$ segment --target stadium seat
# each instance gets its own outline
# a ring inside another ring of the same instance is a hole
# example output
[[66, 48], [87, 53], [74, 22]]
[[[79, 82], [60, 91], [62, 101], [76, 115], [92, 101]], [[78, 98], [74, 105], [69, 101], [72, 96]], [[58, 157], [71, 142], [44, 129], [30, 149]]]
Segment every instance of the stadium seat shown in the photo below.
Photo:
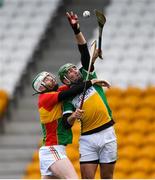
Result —
[[116, 130], [117, 140], [118, 148], [121, 148], [127, 145], [126, 140], [121, 134], [120, 135], [117, 129]]
[[6, 106], [7, 104], [6, 100], [2, 99], [0, 99], [0, 118], [2, 118], [6, 110]]
[[42, 139], [40, 139], [38, 143], [38, 147], [39, 149], [42, 145]]
[[[155, 146], [155, 126], [154, 124], [154, 129], [151, 129], [150, 127], [150, 133], [147, 134], [145, 138], [146, 138], [147, 145], [150, 145]], [[152, 125], [151, 126], [152, 128]]]
[[146, 134], [150, 132], [150, 128], [151, 126], [150, 122], [145, 119], [141, 118], [137, 119], [139, 118], [135, 119], [134, 120], [132, 124], [132, 131], [135, 132], [139, 132], [141, 134]]
[[141, 158], [136, 161], [134, 161], [134, 164], [133, 162], [131, 168], [132, 172], [140, 171], [144, 173], [148, 173], [150, 170], [152, 163], [148, 158]]
[[118, 111], [114, 111], [113, 116], [114, 114], [114, 118], [117, 123], [118, 120], [118, 123], [120, 119], [128, 122], [132, 121], [133, 117], [134, 113], [135, 115], [135, 110], [131, 108], [125, 107], [124, 109], [123, 106], [121, 106], [121, 107]]
[[36, 174], [40, 172], [40, 169], [39, 162], [32, 162], [28, 164], [26, 168], [26, 175], [29, 175], [35, 173]]
[[33, 173], [29, 175], [26, 175], [22, 178], [25, 179], [41, 179], [41, 177], [40, 173]]
[[35, 151], [34, 152], [32, 157], [32, 161], [35, 162], [39, 162], [39, 151], [37, 150]]
[[140, 157], [139, 153], [137, 153], [139, 150], [139, 148], [130, 144], [131, 145], [127, 145], [123, 147], [118, 150], [118, 157], [121, 159], [128, 159], [132, 161], [133, 161], [139, 158]]
[[125, 137], [126, 143], [126, 145], [131, 145], [139, 147], [143, 146], [143, 145], [145, 141], [144, 136], [138, 132], [134, 132]]
[[116, 162], [115, 172], [129, 173], [130, 172], [131, 162], [130, 160], [125, 158], [126, 159], [118, 159], [117, 164]]
[[112, 87], [106, 91], [106, 94], [107, 98], [112, 96], [121, 97], [123, 96], [123, 90], [121, 88], [117, 87]]
[[155, 179], [155, 169], [151, 172], [150, 172], [147, 178], [151, 179]]
[[41, 179], [41, 174], [37, 173], [33, 173], [29, 175], [24, 175], [22, 179]]
[[135, 109], [139, 106], [140, 102], [140, 98], [134, 95], [129, 96], [131, 95], [127, 96], [122, 100], [122, 105], [123, 107], [127, 107]]
[[143, 90], [140, 88], [135, 86], [135, 87], [130, 86], [126, 89], [125, 94], [125, 96], [131, 96], [142, 97], [143, 93], [144, 95], [144, 90]]
[[[154, 48], [153, 44], [155, 44], [154, 37], [154, 19], [155, 5], [154, 0], [146, 1], [148, 0], [138, 1], [128, 0], [124, 1], [112, 0], [106, 11], [107, 20], [104, 33], [104, 38], [103, 49], [107, 48], [104, 53], [105, 67], [103, 62], [97, 64], [99, 65], [98, 70], [101, 77], [108, 77], [117, 87], [113, 87], [106, 92], [109, 104], [113, 111], [114, 118], [116, 122], [116, 130], [118, 134], [118, 145], [120, 149], [120, 158], [116, 167], [116, 178], [147, 178], [148, 173], [147, 168], [149, 169], [154, 163], [149, 164], [148, 159], [142, 160], [131, 161], [124, 159], [126, 151], [134, 153], [134, 147], [139, 153], [132, 157], [132, 154], [129, 154], [129, 159], [133, 159], [140, 154], [144, 156], [147, 151], [155, 151], [151, 148], [149, 149], [147, 145], [154, 145], [154, 139], [155, 125], [154, 121], [155, 117], [153, 97], [155, 93], [155, 86], [146, 87], [147, 84], [155, 82], [153, 74], [153, 62], [155, 58]], [[9, 94], [14, 93], [15, 83], [20, 79], [15, 75], [16, 82], [9, 81], [5, 82], [5, 79], [9, 79], [18, 71], [19, 78], [22, 74], [22, 71], [31, 58], [33, 52], [44, 31], [44, 28], [48, 22], [50, 16], [55, 12], [53, 9], [59, 1], [43, 0], [44, 1], [38, 0], [29, 1], [25, 0], [20, 1], [14, 0], [15, 1], [5, 0], [6, 5], [8, 9], [0, 10], [0, 34], [3, 38], [3, 49], [7, 49], [7, 56], [3, 58], [6, 65], [9, 53], [11, 52], [10, 67], [5, 68], [7, 69], [10, 75], [2, 75], [0, 82], [1, 86], [5, 87]], [[69, 154], [75, 154], [78, 152], [72, 147], [78, 147], [79, 128], [75, 128], [73, 133], [74, 135], [73, 146], [71, 145], [69, 150]], [[34, 173], [31, 177], [37, 178], [39, 177], [33, 166], [29, 169], [33, 169]], [[12, 59], [20, 60], [20, 66], [17, 67], [17, 63], [11, 62]], [[33, 158], [37, 166], [38, 155], [34, 153]], [[148, 177], [155, 177], [155, 173], [152, 171]], [[127, 90], [119, 88], [119, 85], [125, 88], [130, 85]], [[74, 166], [78, 168], [78, 162], [75, 162]], [[122, 165], [119, 170], [119, 164], [122, 160]], [[130, 168], [133, 164], [132, 174]], [[142, 85], [144, 89], [137, 87]], [[152, 153], [149, 158], [153, 159]], [[121, 153], [124, 158], [121, 160]], [[16, 43], [18, 39], [22, 40]], [[142, 164], [145, 168], [140, 167]], [[15, 47], [16, 51], [12, 51]], [[30, 26], [35, 24], [35, 27]], [[104, 76], [104, 71], [106, 75]]]
[[[130, 73], [132, 73], [134, 71], [134, 67], [136, 67], [136, 61], [132, 61], [124, 60], [123, 61], [122, 60], [117, 68], [117, 71], [123, 71], [121, 72], [128, 71]], [[132, 55], [134, 53], [132, 49]]]
[[114, 171], [114, 179], [127, 179], [128, 175], [126, 173], [119, 171]]
[[111, 110], [115, 112], [116, 111], [120, 108], [121, 105], [120, 100], [121, 98], [117, 96], [111, 96], [107, 98], [109, 106], [110, 106]]
[[149, 96], [153, 95], [154, 97], [155, 93], [155, 86], [153, 85], [149, 86], [145, 89], [145, 94], [147, 94]]
[[141, 70], [146, 71], [152, 72], [153, 70], [153, 60], [152, 62], [151, 58], [147, 58], [147, 61], [146, 58], [145, 58], [141, 60], [139, 64], [138, 62], [137, 71], [143, 71]]
[[111, 82], [112, 86], [117, 86], [123, 89], [127, 88], [126, 87], [127, 84], [128, 86], [128, 76], [129, 78], [131, 73], [128, 71], [119, 71], [116, 73], [115, 74], [112, 78], [111, 76]]
[[152, 72], [148, 71], [145, 69], [139, 69], [139, 71], [137, 70], [134, 74], [134, 78], [131, 80], [130, 80], [132, 84], [135, 84], [139, 87], [143, 89], [149, 85], [149, 80], [152, 75]]
[[[4, 88], [12, 98], [15, 89], [18, 85], [20, 79], [23, 73], [27, 66], [30, 62], [33, 55], [41, 40], [52, 16], [55, 17], [55, 12], [61, 0], [54, 0], [50, 1], [46, 0], [44, 1], [40, 0], [36, 1], [19, 1], [21, 0], [9, 1], [5, 0], [5, 5], [1, 8], [0, 25], [0, 32], [2, 38], [0, 38], [1, 50], [0, 56], [5, 55], [5, 51], [7, 55], [3, 60], [3, 77], [0, 81], [0, 88]], [[17, 61], [16, 55], [21, 61]], [[10, 78], [13, 74], [16, 78]], [[7, 62], [9, 59], [9, 67]], [[16, 58], [17, 63], [14, 62]], [[13, 54], [19, 52], [15, 55]], [[7, 72], [5, 74], [4, 70]], [[5, 79], [5, 81], [2, 80]]]
[[9, 98], [9, 96], [8, 93], [4, 90], [0, 89], [0, 99], [6, 99], [6, 102]]
[[140, 149], [142, 150], [139, 151], [140, 157], [141, 158], [146, 158], [152, 160], [150, 161], [154, 161], [155, 159], [154, 151], [155, 147], [155, 145], [148, 145], [146, 142], [146, 145]]
[[5, 113], [7, 109], [7, 106], [9, 102], [9, 97], [6, 91], [4, 90], [0, 90], [0, 118], [2, 118]]
[[145, 99], [142, 99], [140, 104], [139, 105], [140, 109], [142, 107], [147, 107], [151, 109], [155, 109], [155, 95], [147, 95], [143, 98]]
[[122, 135], [122, 137], [127, 135], [131, 133], [132, 131], [132, 126], [128, 124], [130, 123], [124, 119], [124, 121], [118, 122], [117, 121], [115, 125], [116, 131], [117, 132], [118, 132], [121, 137]]
[[130, 174], [126, 177], [129, 179], [148, 179], [149, 178], [148, 174], [140, 170], [139, 171], [135, 171], [131, 173], [128, 173]]
[[133, 119], [138, 120], [138, 119], [142, 119], [148, 121], [148, 122], [151, 121], [153, 112], [153, 110], [148, 107], [145, 107], [145, 106], [141, 108], [136, 111], [133, 115]]

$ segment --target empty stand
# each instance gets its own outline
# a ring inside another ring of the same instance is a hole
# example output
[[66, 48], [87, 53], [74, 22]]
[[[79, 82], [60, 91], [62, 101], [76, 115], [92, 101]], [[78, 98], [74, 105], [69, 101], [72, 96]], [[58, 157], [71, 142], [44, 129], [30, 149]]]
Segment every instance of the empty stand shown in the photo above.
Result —
[[108, 101], [109, 105], [110, 106], [112, 110], [116, 111], [119, 110], [120, 106], [121, 108], [121, 103], [119, 102], [120, 100], [120, 98], [116, 96], [110, 96], [112, 97], [108, 97]]
[[131, 161], [135, 161], [136, 160], [139, 158], [140, 158], [140, 157], [139, 153], [137, 153], [139, 150], [139, 148], [135, 146], [129, 145], [127, 145], [119, 149], [118, 154], [118, 156], [122, 159], [127, 159]]
[[123, 99], [122, 100], [121, 104], [123, 108], [127, 107], [125, 108], [137, 109], [139, 105], [140, 99], [140, 98], [135, 95], [127, 95], [127, 97]]
[[154, 152], [154, 148], [155, 148], [154, 144], [150, 145], [152, 144], [149, 145], [145, 144], [147, 145], [140, 149], [142, 150], [139, 152], [140, 156], [139, 154], [140, 158], [146, 158], [150, 161], [154, 161], [155, 159]]
[[153, 0], [143, 0], [139, 1], [129, 0], [121, 1], [123, 0], [112, 0], [110, 5], [106, 10], [107, 21], [103, 30], [103, 48], [104, 62], [96, 62], [96, 68], [99, 73], [99, 77], [105, 77], [109, 80], [113, 87], [117, 87], [123, 89], [123, 96], [118, 93], [117, 89], [111, 89], [111, 92], [106, 91], [108, 101], [111, 106], [116, 124], [115, 124], [118, 140], [118, 151], [119, 157], [114, 174], [114, 178], [130, 178], [134, 179], [139, 178], [155, 178], [153, 163], [154, 165], [154, 155], [150, 152], [154, 152], [154, 133], [155, 127], [154, 123], [155, 117], [154, 97], [155, 91], [155, 65], [154, 61], [155, 57], [154, 48], [155, 42], [155, 38], [153, 30], [155, 25], [153, 20], [155, 9], [155, 4]]
[[3, 62], [9, 64], [9, 66], [2, 66], [6, 69], [0, 69], [1, 78], [0, 81], [0, 88], [4, 88], [12, 98], [16, 87], [20, 82], [20, 78], [23, 74], [23, 71], [26, 69], [28, 62], [29, 64], [37, 47], [44, 35], [45, 31], [49, 24], [52, 15], [54, 18], [57, 7], [61, 1], [59, 0], [51, 0], [53, 1], [45, 0], [46, 1], [39, 0], [29, 1], [25, 0], [21, 1], [19, 0], [15, 0], [11, 2], [6, 0], [2, 8], [1, 6], [0, 17], [0, 30], [1, 34], [0, 43], [0, 54], [3, 55], [7, 54], [6, 57], [4, 56]]
[[116, 118], [116, 122], [119, 121], [117, 122], [122, 121], [123, 121], [124, 118], [124, 121], [128, 122], [132, 121], [133, 117], [134, 113], [135, 115], [135, 110], [129, 107], [125, 107], [125, 109], [122, 105], [120, 109], [118, 110], [120, 111], [115, 111], [113, 112], [114, 118], [115, 120]]
[[141, 158], [136, 161], [133, 161], [136, 163], [133, 163], [131, 167], [131, 171], [135, 173], [136, 171], [140, 171], [147, 174], [148, 173], [150, 172], [151, 168], [152, 161], [151, 161], [147, 158]]
[[131, 173], [126, 176], [127, 177], [130, 179], [148, 179], [150, 177], [149, 174], [147, 174], [144, 172], [140, 170], [136, 170], [135, 172]]
[[148, 108], [150, 107], [144, 106], [143, 107], [138, 109], [136, 112], [136, 113], [133, 114], [133, 118], [136, 120], [140, 119], [144, 119], [148, 122], [151, 121], [151, 120], [153, 116], [152, 117], [153, 111], [153, 109]]
[[106, 15], [107, 21], [104, 28], [103, 33], [103, 37], [104, 63], [100, 62], [96, 62], [96, 67], [101, 77], [107, 76], [111, 82], [114, 86], [118, 85], [120, 87], [124, 88], [130, 86], [136, 86], [142, 88], [150, 85], [155, 82], [153, 76], [154, 62], [155, 54], [153, 50], [154, 48], [154, 34], [153, 32], [154, 22], [152, 18], [150, 18], [154, 16], [155, 9], [153, 0], [145, 1], [130, 1], [126, 0], [123, 2], [120, 0], [112, 0], [110, 6], [106, 10]]
[[113, 85], [113, 87], [107, 90], [106, 93], [107, 98], [112, 96], [115, 97], [119, 97], [119, 98], [123, 97], [124, 92], [121, 88], [117, 87], [114, 87]]
[[[119, 159], [116, 165], [115, 170], [117, 172], [124, 172], [122, 173], [126, 174], [130, 172], [131, 161], [128, 159], [127, 159], [121, 158], [123, 159]], [[118, 177], [117, 177], [115, 178], [120, 178]]]
[[[4, 179], [11, 178], [17, 179], [23, 177], [27, 165], [31, 160], [32, 153], [36, 147], [41, 136], [37, 110], [35, 97], [32, 97], [33, 90], [32, 90], [28, 80], [31, 74], [30, 73], [29, 64], [32, 64], [33, 58], [36, 51], [38, 51], [40, 44], [45, 38], [45, 34], [51, 22], [55, 17], [57, 11], [62, 2], [61, 0], [32, 0], [34, 1], [26, 0], [4, 0], [3, 6], [0, 9], [0, 120], [5, 112], [9, 102], [11, 114], [11, 121], [7, 116], [4, 120], [4, 130], [0, 137], [1, 150], [0, 153], [0, 178]], [[24, 89], [23, 84], [31, 91], [27, 92], [27, 97], [23, 100], [23, 94], [18, 93], [18, 87]], [[20, 105], [17, 109], [16, 102], [11, 100], [17, 98]], [[38, 161], [34, 166], [28, 168], [28, 172], [38, 165], [39, 165]], [[40, 179], [40, 174], [32, 176]], [[32, 157], [36, 160], [38, 157]], [[20, 101], [18, 98], [21, 94]], [[24, 76], [24, 80], [21, 78]], [[26, 75], [28, 69], [28, 73]]]

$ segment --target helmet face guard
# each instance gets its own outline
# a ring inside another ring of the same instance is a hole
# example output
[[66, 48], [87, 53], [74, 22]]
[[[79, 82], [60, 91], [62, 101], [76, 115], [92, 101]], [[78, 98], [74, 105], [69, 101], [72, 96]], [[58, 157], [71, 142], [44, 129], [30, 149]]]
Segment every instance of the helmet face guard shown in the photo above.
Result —
[[[62, 83], [64, 83], [64, 81], [65, 79], [67, 83], [64, 84], [68, 84], [68, 85], [76, 82], [72, 82], [69, 78], [70, 77], [67, 77], [68, 70], [71, 68], [75, 68], [76, 66], [74, 64], [68, 63], [60, 67], [59, 72], [58, 70], [58, 75]], [[82, 78], [81, 72], [80, 75]]]
[[55, 75], [52, 74], [48, 72], [44, 71], [40, 73], [34, 78], [34, 80], [32, 82], [32, 86], [34, 90], [38, 93], [44, 92], [45, 91], [49, 89], [44, 81], [44, 80], [47, 76], [51, 76], [51, 77], [54, 81], [56, 84], [56, 79]]

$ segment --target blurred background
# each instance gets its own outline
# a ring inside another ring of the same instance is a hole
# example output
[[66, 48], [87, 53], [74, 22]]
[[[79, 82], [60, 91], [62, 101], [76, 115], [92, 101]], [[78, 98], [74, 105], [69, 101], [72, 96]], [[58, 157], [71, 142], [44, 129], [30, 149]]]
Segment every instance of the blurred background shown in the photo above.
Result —
[[[96, 71], [99, 78], [108, 80], [112, 85], [111, 89], [106, 91], [107, 98], [113, 112], [113, 115], [116, 122], [115, 126], [118, 139], [118, 161], [115, 169], [114, 178], [121, 179], [119, 178], [131, 179], [135, 178], [148, 179], [155, 178], [155, 76], [155, 0], [43, 0], [0, 0], [0, 179], [15, 179], [19, 178], [26, 179], [40, 179], [38, 154], [38, 150], [41, 144], [41, 131], [37, 109], [37, 96], [32, 96], [33, 90], [31, 87], [31, 82], [35, 75], [41, 71], [49, 71], [56, 74], [59, 67], [65, 63], [70, 62], [79, 65], [80, 54], [79, 54], [72, 31], [65, 16], [66, 11], [73, 11], [78, 14], [82, 31], [90, 45], [93, 40], [97, 39], [98, 33], [98, 29], [96, 20], [93, 10], [97, 9], [105, 13], [107, 20], [103, 30], [103, 40], [102, 47], [104, 60], [98, 59], [95, 65]], [[67, 153], [80, 177], [78, 145], [78, 139], [80, 131], [80, 125], [77, 121], [73, 128], [74, 137], [73, 144], [67, 147]], [[84, 10], [89, 10], [92, 15], [88, 18], [83, 18], [82, 14]], [[99, 169], [95, 177], [99, 179]]]

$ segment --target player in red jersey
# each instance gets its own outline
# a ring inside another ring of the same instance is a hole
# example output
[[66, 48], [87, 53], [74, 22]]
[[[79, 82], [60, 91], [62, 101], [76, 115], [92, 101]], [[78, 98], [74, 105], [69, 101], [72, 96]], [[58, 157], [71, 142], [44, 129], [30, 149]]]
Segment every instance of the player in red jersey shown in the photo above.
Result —
[[[38, 99], [38, 105], [42, 130], [43, 137], [42, 146], [39, 151], [40, 167], [41, 174], [43, 179], [54, 178], [75, 179], [79, 178], [72, 164], [66, 155], [65, 149], [66, 145], [72, 143], [72, 133], [71, 129], [66, 129], [63, 127], [62, 114], [62, 105], [61, 101], [74, 96], [82, 92], [85, 86], [84, 82], [74, 86], [70, 89], [65, 85], [59, 87], [55, 76], [48, 72], [40, 72], [34, 79], [32, 83], [33, 88], [39, 96]], [[87, 81], [86, 86], [88, 88], [94, 84], [102, 85], [103, 81], [95, 80]], [[81, 112], [75, 111], [76, 117], [81, 118]]]

